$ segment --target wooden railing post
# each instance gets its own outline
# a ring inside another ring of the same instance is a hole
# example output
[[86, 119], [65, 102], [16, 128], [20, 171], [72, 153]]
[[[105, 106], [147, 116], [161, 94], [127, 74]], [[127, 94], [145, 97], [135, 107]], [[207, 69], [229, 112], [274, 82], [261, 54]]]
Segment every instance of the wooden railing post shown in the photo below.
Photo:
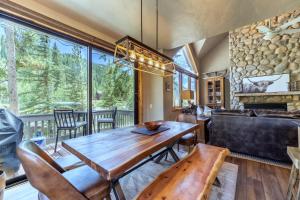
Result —
[[[40, 126], [41, 131], [43, 131], [44, 135], [48, 141], [54, 141], [54, 140], [56, 133], [56, 126], [54, 120], [53, 114], [36, 114], [32, 115], [26, 115], [20, 116], [20, 117], [24, 123], [24, 134], [23, 138], [25, 139], [29, 139], [33, 137], [34, 133], [38, 130], [39, 126]], [[116, 121], [117, 119], [116, 126], [118, 128], [135, 125], [134, 124], [134, 113], [133, 111], [125, 110], [117, 110]], [[112, 117], [112, 110], [100, 110], [98, 111], [94, 111], [93, 113], [93, 117], [95, 121], [95, 129], [97, 129], [93, 131], [99, 130], [98, 129], [97, 119], [102, 118]], [[110, 128], [112, 128], [110, 126], [101, 124], [101, 129]], [[62, 132], [61, 133], [62, 137], [66, 135], [66, 133]]]

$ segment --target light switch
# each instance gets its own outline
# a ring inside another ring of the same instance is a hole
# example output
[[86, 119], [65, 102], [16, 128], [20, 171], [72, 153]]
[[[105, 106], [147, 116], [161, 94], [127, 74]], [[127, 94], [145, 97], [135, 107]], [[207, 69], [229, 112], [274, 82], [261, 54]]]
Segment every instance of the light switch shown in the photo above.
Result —
[[152, 104], [149, 104], [150, 109], [152, 109]]

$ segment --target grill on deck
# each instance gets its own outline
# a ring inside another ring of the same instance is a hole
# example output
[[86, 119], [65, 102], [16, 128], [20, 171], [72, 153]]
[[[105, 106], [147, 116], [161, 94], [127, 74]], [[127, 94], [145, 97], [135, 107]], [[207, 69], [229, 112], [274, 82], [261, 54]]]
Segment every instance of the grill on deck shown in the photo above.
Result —
[[15, 171], [19, 170], [20, 163], [18, 157], [17, 159], [16, 150], [17, 145], [21, 142], [23, 135], [23, 122], [17, 117], [13, 114], [7, 110], [3, 109], [0, 109], [0, 164], [1, 168], [7, 169], [11, 169]]

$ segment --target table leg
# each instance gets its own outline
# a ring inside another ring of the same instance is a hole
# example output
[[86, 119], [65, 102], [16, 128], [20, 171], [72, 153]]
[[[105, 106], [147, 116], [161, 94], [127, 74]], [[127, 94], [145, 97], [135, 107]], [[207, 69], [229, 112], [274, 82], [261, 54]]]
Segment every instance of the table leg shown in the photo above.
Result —
[[169, 151], [171, 155], [175, 162], [178, 162], [180, 160], [176, 153], [174, 151], [172, 147], [170, 148], [169, 149], [168, 153]]
[[161, 155], [153, 162], [158, 163], [167, 155], [168, 155], [169, 152], [170, 154], [174, 160], [176, 162], [180, 160], [176, 153], [174, 151], [172, 147], [175, 145], [173, 145], [168, 147], [167, 146], [167, 150], [166, 152], [161, 154]]
[[125, 196], [122, 190], [121, 186], [119, 182], [119, 180], [116, 180], [112, 182], [112, 187], [114, 194], [116, 198], [116, 200], [126, 200]]
[[168, 152], [168, 151], [165, 152], [158, 156], [157, 160], [156, 158], [154, 162], [158, 164], [159, 162], [160, 164], [160, 162], [165, 156]]
[[221, 187], [221, 183], [218, 177], [217, 176], [213, 184], [214, 185], [217, 187]]
[[294, 164], [292, 167], [292, 168], [289, 179], [288, 189], [287, 196], [287, 200], [293, 199], [292, 198], [292, 191], [297, 179], [298, 175], [298, 168], [297, 170]]

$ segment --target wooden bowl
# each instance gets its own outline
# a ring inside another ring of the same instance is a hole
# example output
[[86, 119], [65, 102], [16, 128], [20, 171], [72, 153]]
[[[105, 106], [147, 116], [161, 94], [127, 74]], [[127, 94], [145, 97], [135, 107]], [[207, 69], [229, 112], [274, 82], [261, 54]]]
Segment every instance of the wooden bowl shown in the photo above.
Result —
[[164, 122], [153, 121], [149, 121], [151, 122], [145, 122], [144, 124], [146, 128], [150, 131], [153, 131], [158, 129], [163, 123]]

